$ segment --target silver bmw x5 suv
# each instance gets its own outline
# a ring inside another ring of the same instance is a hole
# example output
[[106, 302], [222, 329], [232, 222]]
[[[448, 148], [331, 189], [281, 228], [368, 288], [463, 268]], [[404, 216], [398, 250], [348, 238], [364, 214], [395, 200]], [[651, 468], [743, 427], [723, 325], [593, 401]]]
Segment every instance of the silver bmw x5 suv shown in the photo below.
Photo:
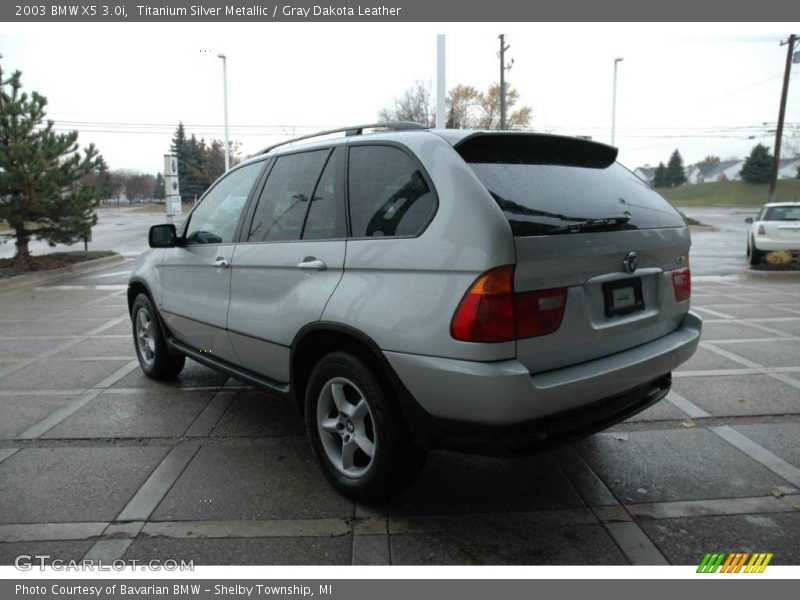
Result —
[[178, 229], [169, 223], [151, 228], [149, 250], [138, 259], [129, 282], [128, 298], [138, 359], [146, 375], [157, 380], [177, 377], [187, 357], [294, 402], [303, 415], [312, 448], [326, 476], [339, 491], [354, 498], [375, 498], [403, 488], [421, 471], [428, 449], [446, 447], [493, 454], [523, 454], [601, 430], [661, 400], [670, 390], [671, 372], [694, 353], [702, 323], [690, 308], [689, 231], [680, 214], [646, 184], [616, 162], [617, 149], [585, 140], [529, 133], [425, 129], [407, 122], [345, 128], [345, 135], [270, 147], [217, 179]]

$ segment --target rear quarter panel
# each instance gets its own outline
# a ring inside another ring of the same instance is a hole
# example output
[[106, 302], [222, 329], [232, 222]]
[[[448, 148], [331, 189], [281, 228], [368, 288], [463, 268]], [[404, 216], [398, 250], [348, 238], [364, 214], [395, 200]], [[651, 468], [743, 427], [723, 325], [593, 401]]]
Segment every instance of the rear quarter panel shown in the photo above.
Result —
[[515, 262], [515, 250], [510, 228], [500, 210], [470, 169], [447, 142], [431, 133], [409, 133], [402, 136], [402, 143], [417, 156], [431, 178], [438, 196], [438, 210], [433, 220], [419, 237], [411, 238], [379, 238], [347, 240], [344, 276], [325, 309], [322, 320], [342, 323], [358, 329], [370, 337], [384, 350], [474, 360], [498, 360], [513, 358], [516, 343], [476, 344], [455, 341], [450, 334], [450, 322], [463, 295], [478, 276], [489, 268]]

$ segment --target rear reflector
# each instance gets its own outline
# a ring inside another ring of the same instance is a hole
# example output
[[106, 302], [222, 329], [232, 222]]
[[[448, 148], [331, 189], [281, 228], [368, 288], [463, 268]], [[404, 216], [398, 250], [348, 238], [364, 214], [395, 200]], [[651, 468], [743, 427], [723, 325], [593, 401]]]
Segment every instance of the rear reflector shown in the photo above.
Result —
[[451, 323], [451, 334], [454, 339], [472, 342], [501, 342], [550, 334], [558, 329], [562, 321], [566, 304], [567, 292], [566, 288], [517, 293], [513, 292], [514, 265], [506, 265], [488, 271], [479, 277], [467, 292], [458, 307]]
[[517, 338], [524, 338], [547, 335], [556, 331], [560, 326], [563, 317], [566, 304], [567, 288], [560, 288], [538, 291], [519, 293], [515, 295], [515, 308], [517, 332]]
[[691, 276], [689, 267], [685, 267], [680, 269], [672, 271], [672, 279], [675, 298], [678, 303], [689, 299], [691, 295]]

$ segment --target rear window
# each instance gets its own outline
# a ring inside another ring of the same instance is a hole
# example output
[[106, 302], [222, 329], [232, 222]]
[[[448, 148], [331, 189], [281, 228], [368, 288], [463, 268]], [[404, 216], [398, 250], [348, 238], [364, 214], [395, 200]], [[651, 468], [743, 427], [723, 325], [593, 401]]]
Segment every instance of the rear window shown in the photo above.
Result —
[[436, 207], [436, 198], [420, 169], [404, 151], [390, 146], [357, 145], [350, 148], [349, 163], [349, 202], [353, 237], [414, 236], [420, 234], [431, 219]]
[[614, 161], [617, 152], [611, 147], [582, 140], [549, 136], [507, 134], [496, 135], [488, 134], [468, 138], [456, 147], [495, 200], [508, 220], [515, 236], [527, 236], [672, 227], [681, 227], [686, 225], [679, 213], [646, 183]]
[[767, 207], [764, 217], [760, 220], [771, 221], [795, 221], [800, 220], [800, 206], [776, 206], [774, 207]]

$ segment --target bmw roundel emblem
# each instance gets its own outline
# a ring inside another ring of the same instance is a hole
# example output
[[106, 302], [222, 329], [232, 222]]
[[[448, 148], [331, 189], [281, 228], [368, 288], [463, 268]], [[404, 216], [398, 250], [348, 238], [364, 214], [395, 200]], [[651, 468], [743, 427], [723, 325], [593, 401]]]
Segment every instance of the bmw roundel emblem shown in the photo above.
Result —
[[623, 268], [625, 272], [633, 274], [638, 267], [638, 257], [636, 252], [629, 252], [623, 261]]

